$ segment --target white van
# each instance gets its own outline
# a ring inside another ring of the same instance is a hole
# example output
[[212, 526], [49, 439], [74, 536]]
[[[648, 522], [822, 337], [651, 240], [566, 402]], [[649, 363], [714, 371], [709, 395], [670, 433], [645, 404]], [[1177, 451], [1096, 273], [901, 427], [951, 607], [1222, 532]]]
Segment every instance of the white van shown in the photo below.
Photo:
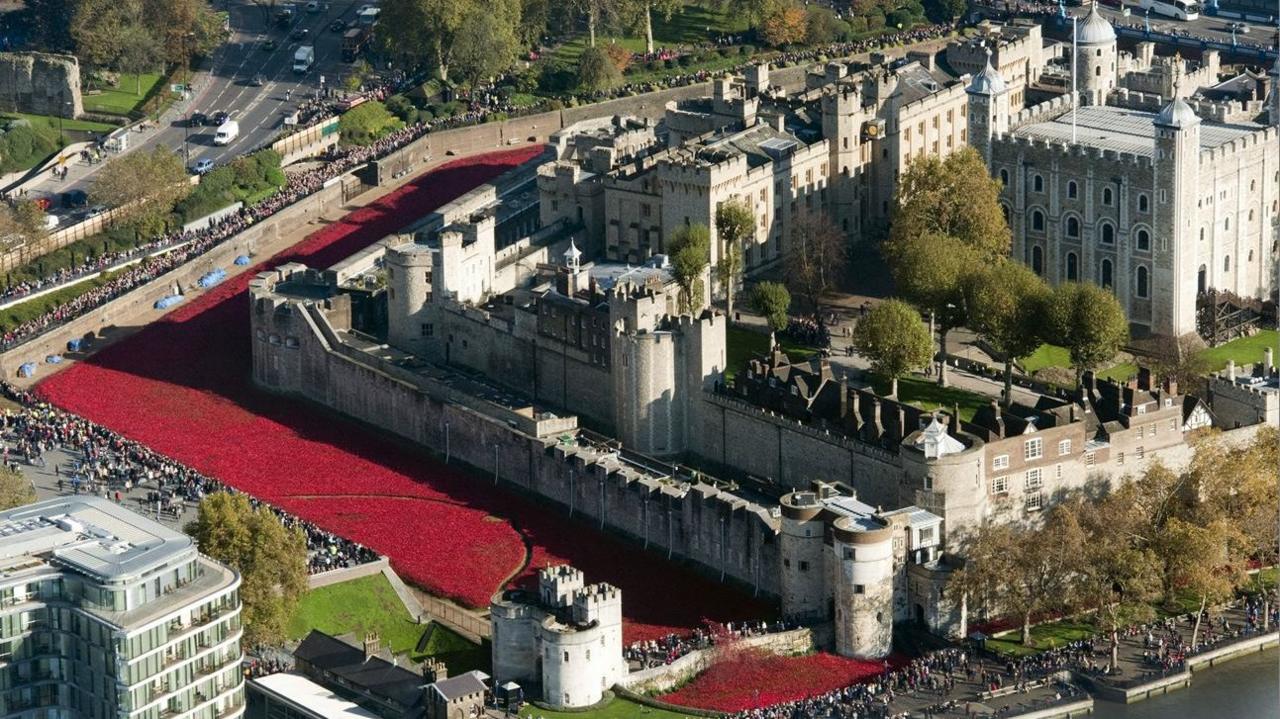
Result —
[[238, 137], [240, 129], [238, 123], [233, 120], [229, 120], [217, 128], [214, 138], [214, 145], [228, 145]]

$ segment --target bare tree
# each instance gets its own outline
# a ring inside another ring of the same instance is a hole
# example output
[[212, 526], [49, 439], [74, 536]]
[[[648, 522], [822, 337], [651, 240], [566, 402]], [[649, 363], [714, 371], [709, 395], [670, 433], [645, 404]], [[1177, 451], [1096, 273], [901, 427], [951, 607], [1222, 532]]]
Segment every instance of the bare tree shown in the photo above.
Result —
[[848, 262], [845, 237], [824, 213], [816, 212], [802, 215], [793, 222], [789, 239], [790, 244], [784, 260], [784, 270], [785, 284], [792, 293], [803, 298], [817, 320], [821, 323], [820, 305], [822, 296], [836, 285], [837, 281], [844, 273]]

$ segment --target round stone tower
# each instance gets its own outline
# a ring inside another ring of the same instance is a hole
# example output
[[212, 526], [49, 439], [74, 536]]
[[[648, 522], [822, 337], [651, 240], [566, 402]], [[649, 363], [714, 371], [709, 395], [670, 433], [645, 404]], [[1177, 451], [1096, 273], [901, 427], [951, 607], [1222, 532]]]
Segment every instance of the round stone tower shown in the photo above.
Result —
[[421, 355], [425, 355], [430, 338], [427, 328], [429, 321], [426, 316], [431, 297], [433, 257], [430, 247], [414, 243], [409, 243], [387, 250], [385, 256], [385, 267], [387, 279], [388, 343], [396, 347]]
[[873, 518], [859, 518], [844, 516], [833, 522], [834, 586], [836, 652], [844, 656], [863, 658], [882, 658], [891, 652], [893, 619], [893, 575], [892, 530]]
[[824, 523], [820, 516], [823, 506], [813, 491], [795, 491], [781, 498], [781, 531], [779, 536], [780, 580], [783, 617], [797, 621], [823, 621], [828, 617], [827, 600], [829, 596], [826, 567], [824, 563]]
[[1075, 35], [1075, 68], [1077, 87], [1081, 104], [1089, 106], [1104, 106], [1108, 94], [1118, 86], [1118, 60], [1117, 37], [1112, 25], [1099, 14], [1096, 3], [1094, 3], [1087, 17], [1076, 24]]

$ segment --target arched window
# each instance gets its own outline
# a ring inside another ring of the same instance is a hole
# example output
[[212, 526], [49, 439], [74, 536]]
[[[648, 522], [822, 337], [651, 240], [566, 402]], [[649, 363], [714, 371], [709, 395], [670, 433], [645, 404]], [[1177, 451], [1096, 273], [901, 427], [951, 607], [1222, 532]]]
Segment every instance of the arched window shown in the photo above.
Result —
[[1224, 257], [1223, 268], [1223, 272], [1229, 272], [1231, 265], [1231, 259], [1229, 255]]
[[1068, 217], [1066, 223], [1066, 233], [1069, 238], [1079, 238], [1080, 234], [1080, 223], [1077, 217]]
[[1113, 283], [1113, 268], [1111, 260], [1107, 259], [1103, 259], [1100, 264], [1099, 283], [1103, 288], [1111, 289]]
[[1109, 187], [1103, 189], [1103, 201], [1104, 205], [1109, 206], [1113, 205], [1113, 190]]
[[1145, 193], [1138, 196], [1138, 203], [1139, 211], [1145, 213], [1149, 211], [1149, 198]]
[[1001, 169], [999, 174], [1002, 185], [1006, 187], [1009, 185], [1009, 172], [1005, 169]]
[[[1096, 68], [1095, 69], [1095, 76], [1097, 77], [1101, 77], [1102, 68], [1100, 66]], [[1100, 50], [1099, 53], [1100, 55]]]
[[1137, 250], [1150, 251], [1150, 233], [1145, 229], [1139, 229], [1136, 234]]
[[1001, 204], [1001, 210], [1005, 221], [1007, 225], [1010, 220], [1011, 214], [1008, 205]]
[[1202, 293], [1206, 291], [1207, 287], [1207, 270], [1206, 266], [1202, 264], [1199, 268], [1197, 278], [1197, 283], [1198, 293]]
[[1149, 298], [1149, 282], [1148, 271], [1145, 266], [1138, 266], [1136, 273], [1135, 293], [1138, 298]]
[[1114, 226], [1108, 223], [1104, 223], [1101, 227], [1101, 242], [1104, 244], [1114, 244], [1115, 240], [1115, 231]]
[[1032, 247], [1032, 269], [1038, 275], [1043, 274], [1043, 251], [1041, 247], [1037, 245]]
[[1068, 198], [1073, 199], [1077, 198], [1078, 194], [1078, 187], [1075, 181], [1068, 182], [1067, 191]]
[[1038, 210], [1034, 210], [1032, 214], [1032, 229], [1036, 231], [1044, 231], [1044, 216], [1042, 212]]
[[1077, 255], [1074, 253], [1068, 253], [1066, 259], [1066, 272], [1067, 280], [1072, 281], [1077, 281], [1079, 272], [1078, 261]]
[[1043, 192], [1043, 177], [1037, 174], [1033, 178], [1033, 187], [1035, 192]]

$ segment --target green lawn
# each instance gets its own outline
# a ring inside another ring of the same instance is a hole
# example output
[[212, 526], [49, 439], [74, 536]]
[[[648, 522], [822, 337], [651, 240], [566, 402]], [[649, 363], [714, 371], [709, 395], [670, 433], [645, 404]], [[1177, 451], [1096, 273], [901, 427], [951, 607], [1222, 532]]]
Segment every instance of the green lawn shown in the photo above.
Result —
[[[1042, 344], [1035, 352], [1021, 359], [1019, 363], [1028, 375], [1044, 369], [1054, 368], [1071, 369], [1069, 352], [1066, 348], [1049, 344]], [[1096, 376], [1100, 378], [1124, 381], [1137, 374], [1137, 364], [1127, 362], [1114, 365], [1098, 372]]]
[[[750, 360], [769, 352], [768, 334], [740, 327], [729, 327], [726, 334], [727, 354], [726, 381], [731, 380], [736, 373], [746, 368]], [[782, 337], [781, 344], [783, 349], [792, 361], [803, 361], [813, 357], [818, 353], [814, 348], [798, 345]]]
[[1238, 366], [1254, 364], [1262, 361], [1265, 348], [1272, 347], [1276, 361], [1280, 361], [1280, 332], [1273, 330], [1263, 330], [1253, 336], [1239, 338], [1205, 351], [1205, 356], [1214, 372], [1225, 368], [1228, 360], [1234, 360]]
[[[971, 421], [978, 408], [989, 405], [992, 398], [954, 387], [939, 387], [935, 380], [916, 377], [904, 377], [898, 381], [899, 400], [916, 407], [927, 410], [943, 409], [952, 412], [958, 403], [961, 420]], [[874, 376], [871, 383], [876, 392], [882, 396], [887, 394], [890, 388], [890, 382], [886, 379]]]
[[0, 332], [5, 332], [35, 317], [42, 315], [56, 307], [108, 282], [110, 275], [99, 277], [89, 281], [82, 282], [12, 306], [0, 311]]
[[996, 638], [989, 639], [986, 643], [987, 648], [1001, 654], [1017, 657], [1031, 655], [1043, 650], [1060, 647], [1069, 642], [1090, 637], [1097, 632], [1091, 624], [1063, 620], [1033, 626], [1031, 630], [1032, 640], [1035, 646], [1029, 647], [1023, 646], [1020, 641], [1020, 629], [999, 634]]
[[104, 89], [98, 93], [85, 93], [81, 99], [85, 111], [121, 115], [127, 115], [141, 104], [151, 92], [155, 85], [162, 80], [163, 75], [152, 73], [145, 73], [140, 76], [129, 74], [121, 74], [117, 87]]
[[556, 712], [529, 705], [522, 709], [521, 714], [522, 719], [688, 719], [688, 715], [666, 711], [621, 698], [615, 698], [603, 707], [583, 712]]
[[39, 126], [57, 132], [60, 127], [65, 131], [104, 132], [115, 130], [118, 126], [105, 123], [82, 120], [64, 119], [60, 122], [58, 118], [52, 116], [36, 115], [21, 113], [3, 113], [0, 117], [8, 119], [17, 118], [25, 119], [34, 126]]
[[359, 639], [371, 630], [378, 633], [382, 646], [398, 654], [407, 654], [416, 662], [427, 657], [435, 657], [445, 662], [451, 675], [475, 669], [488, 669], [488, 646], [477, 645], [443, 626], [435, 623], [420, 625], [415, 622], [386, 578], [382, 573], [308, 591], [303, 597], [288, 627], [288, 636], [292, 639], [302, 639], [314, 628], [332, 635], [352, 633]]
[[[709, 29], [712, 33], [729, 32], [735, 33], [747, 31], [747, 22], [743, 17], [735, 17], [729, 10], [690, 4], [666, 21], [659, 12], [653, 14], [653, 34], [656, 48], [706, 43]], [[633, 52], [644, 53], [646, 48], [643, 27], [640, 27], [634, 36], [615, 36], [605, 32], [597, 31], [597, 45], [607, 44], [614, 41]], [[585, 32], [552, 51], [551, 56], [570, 63], [576, 63], [579, 56], [588, 44], [588, 34]]]

